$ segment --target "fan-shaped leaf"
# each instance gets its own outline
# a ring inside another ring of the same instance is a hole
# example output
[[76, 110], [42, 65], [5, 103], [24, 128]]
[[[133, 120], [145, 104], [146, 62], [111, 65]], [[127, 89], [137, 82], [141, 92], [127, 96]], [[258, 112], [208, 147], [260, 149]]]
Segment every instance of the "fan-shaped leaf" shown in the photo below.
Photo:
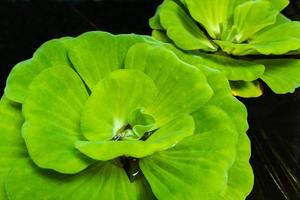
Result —
[[285, 54], [289, 52], [296, 51], [300, 49], [300, 38], [298, 33], [300, 32], [300, 22], [294, 21], [281, 23], [275, 26], [268, 27], [263, 31], [257, 33], [249, 43], [244, 43], [240, 44], [232, 43], [228, 41], [222, 41], [218, 40], [214, 41], [222, 48], [222, 50], [230, 54], [241, 56], [246, 55], [256, 55], [260, 54], [267, 55], [278, 55]]
[[241, 43], [250, 38], [256, 33], [266, 27], [275, 23], [277, 16], [279, 13], [279, 11], [273, 8], [271, 3], [267, 1], [263, 0], [259, 0], [255, 1], [249, 1], [242, 4], [236, 7], [234, 11], [234, 19], [233, 28], [236, 28], [237, 32], [237, 34], [234, 39], [235, 42]]
[[300, 59], [271, 59], [269, 60], [258, 60], [257, 62], [263, 63], [266, 67], [266, 70], [262, 77], [262, 79], [275, 93], [280, 94], [290, 93], [294, 92], [296, 88], [300, 86]]
[[154, 16], [149, 19], [149, 24], [152, 29], [157, 30], [162, 30], [164, 29], [161, 24], [160, 22], [160, 18], [159, 14], [160, 8], [162, 6], [158, 6]]
[[[185, 139], [181, 142], [171, 149], [154, 154], [151, 156], [141, 159], [140, 166], [151, 187], [153, 192], [158, 199], [201, 199], [206, 200], [213, 199], [217, 199], [216, 196], [221, 193], [226, 184], [226, 172], [230, 166], [235, 153], [235, 147], [237, 136], [234, 126], [227, 115], [221, 109], [214, 107], [200, 111], [196, 116], [195, 114], [197, 128], [195, 135]], [[205, 124], [205, 128], [211, 127], [210, 131], [200, 132], [201, 126]]]
[[148, 44], [137, 44], [130, 49], [126, 58], [125, 68], [140, 70], [152, 78], [158, 90], [158, 94], [155, 99], [153, 104], [145, 110], [155, 118], [157, 126], [159, 126], [185, 113], [190, 113], [196, 110], [207, 101], [212, 96], [212, 91], [209, 85], [208, 85], [202, 72], [195, 67], [187, 64], [178, 59], [171, 51], [159, 46], [152, 46]]
[[213, 39], [217, 39], [221, 37], [222, 32], [228, 25], [232, 24], [232, 14], [235, 7], [241, 3], [246, 1], [248, 0], [200, 0], [202, 1], [196, 0], [185, 0], [185, 3], [189, 11], [193, 18], [203, 26], [208, 33]]
[[248, 128], [247, 117], [247, 111], [245, 106], [237, 99], [231, 95], [231, 89], [229, 84], [226, 78], [221, 74], [209, 68], [202, 68], [201, 70], [203, 71], [207, 78], [208, 82], [211, 86], [214, 92], [214, 94], [206, 106], [210, 104], [215, 105], [222, 108], [222, 109], [227, 115], [231, 117], [231, 119], [234, 123], [235, 126], [238, 133], [241, 134], [246, 132]]
[[31, 59], [18, 63], [13, 69], [8, 77], [6, 86], [5, 90], [5, 94], [9, 99], [22, 104], [27, 94], [28, 88], [33, 79], [37, 76], [40, 72], [49, 67], [62, 66], [68, 66], [69, 62], [67, 56], [67, 45], [73, 40], [69, 37], [51, 40], [45, 43], [36, 51]]
[[[249, 140], [245, 133], [248, 128], [247, 120], [245, 120], [247, 117], [247, 112], [245, 106], [239, 101], [235, 98], [229, 93], [230, 89], [228, 83], [224, 77], [208, 68], [203, 69], [209, 83], [212, 87], [214, 91], [214, 95], [206, 106], [216, 106], [222, 109], [231, 119], [234, 124], [237, 131], [239, 135], [237, 145], [236, 144], [237, 153], [234, 161], [228, 172], [227, 185], [221, 195], [220, 199], [230, 199], [234, 200], [239, 199], [234, 195], [239, 193], [240, 200], [244, 199], [251, 192], [254, 182], [253, 177], [253, 173], [251, 169], [251, 165], [249, 163], [250, 156], [251, 154]], [[212, 129], [214, 125], [208, 126], [208, 124], [197, 125], [197, 128], [201, 127], [203, 132], [204, 131]], [[240, 183], [241, 180], [244, 180], [243, 183]]]
[[194, 50], [201, 49], [207, 51], [216, 51], [217, 47], [207, 38], [205, 34], [185, 11], [185, 10], [178, 5], [175, 1], [165, 1], [159, 9], [160, 22], [166, 31], [169, 38], [172, 39], [175, 44], [180, 48], [184, 50]]
[[98, 83], [94, 88], [91, 96], [84, 107], [81, 120], [81, 129], [84, 136], [89, 140], [110, 140], [117, 135], [119, 131], [122, 127], [126, 127], [129, 123], [128, 119], [133, 111], [140, 108], [144, 108], [153, 102], [157, 92], [154, 82], [147, 76], [139, 71], [135, 70], [122, 69], [113, 72], [106, 78]]
[[94, 32], [88, 32], [79, 36], [72, 44], [68, 54], [72, 63], [74, 66], [91, 91], [97, 83], [111, 72], [115, 70], [123, 67], [124, 58], [130, 46], [132, 46], [134, 43], [143, 42], [144, 40], [142, 36], [134, 35], [120, 35], [116, 36], [109, 33], [96, 31]]
[[30, 156], [37, 165], [42, 168], [49, 168], [64, 173], [76, 173], [87, 167], [92, 162], [74, 148], [74, 142], [81, 138], [80, 127], [80, 117], [83, 106], [88, 97], [88, 94], [84, 85], [79, 77], [71, 68], [54, 67], [45, 70], [37, 76], [31, 84], [29, 88], [28, 94], [23, 105], [23, 113], [26, 121], [23, 127], [22, 131]]
[[265, 68], [262, 64], [247, 60], [231, 58], [231, 57], [220, 55], [206, 54], [202, 53], [197, 55], [182, 54], [181, 58], [183, 58], [185, 62], [192, 64], [196, 66], [201, 69], [202, 65], [212, 68], [216, 69], [224, 73], [228, 79], [228, 80], [232, 80], [237, 81], [237, 80], [252, 81], [257, 79], [263, 75]]
[[237, 153], [235, 161], [231, 167], [228, 172], [228, 177], [227, 186], [223, 195], [222, 194], [222, 199], [227, 200], [244, 200], [245, 198], [250, 192], [252, 188], [254, 181], [254, 177], [251, 166], [249, 163], [249, 159], [251, 154], [251, 150], [250, 141], [246, 134], [244, 133], [240, 134], [237, 147]]
[[284, 54], [290, 51], [300, 50], [300, 34], [299, 36], [300, 28], [300, 22], [294, 21], [290, 22], [282, 23], [267, 30], [266, 30], [260, 34], [257, 34], [250, 43], [253, 48], [259, 52], [259, 53], [268, 55], [271, 54]]
[[0, 102], [0, 159], [0, 199], [6, 199], [6, 193], [4, 189], [4, 179], [7, 175], [7, 174], [11, 169], [16, 161], [16, 160], [21, 159], [27, 157], [27, 152], [26, 147], [23, 140], [21, 136], [21, 128], [24, 121], [23, 117], [21, 113], [21, 106], [9, 100], [3, 95]]
[[266, 0], [269, 1], [272, 5], [273, 7], [281, 11], [282, 10], [289, 4], [289, 0]]
[[101, 162], [93, 165], [81, 172], [75, 175], [69, 175], [61, 174], [48, 170], [41, 169], [36, 166], [29, 160], [24, 159], [17, 163], [9, 174], [6, 180], [6, 188], [9, 199], [14, 200], [35, 199], [54, 200], [67, 200], [65, 199], [80, 200], [86, 199], [93, 200], [99, 200], [97, 199], [109, 200], [116, 199], [133, 200], [137, 199], [136, 194], [137, 188], [129, 180], [125, 172], [121, 167], [122, 166], [109, 162]]

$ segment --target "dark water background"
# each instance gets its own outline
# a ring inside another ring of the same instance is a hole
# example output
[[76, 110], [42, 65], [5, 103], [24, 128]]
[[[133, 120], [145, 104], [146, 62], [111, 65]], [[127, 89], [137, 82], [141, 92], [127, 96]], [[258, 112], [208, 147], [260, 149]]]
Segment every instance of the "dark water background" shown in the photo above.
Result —
[[[104, 0], [95, 2], [89, 1], [30, 1], [6, 1], [0, 0], [0, 96], [5, 85], [6, 77], [13, 66], [20, 61], [30, 58], [35, 49], [40, 46], [43, 42], [53, 38], [65, 36], [76, 36], [84, 32], [94, 30], [102, 30], [111, 32], [116, 34], [121, 33], [129, 33], [150, 34], [151, 31], [148, 26], [148, 18], [152, 16], [156, 8], [162, 0]], [[251, 163], [253, 167], [255, 175], [255, 186], [248, 200], [300, 200], [300, 89], [293, 94], [283, 95], [275, 95], [267, 87], [263, 96], [256, 99], [241, 99], [246, 105], [249, 111], [249, 118], [250, 128], [248, 134], [252, 142], [252, 154]], [[300, 0], [291, 0], [290, 6], [284, 11], [286, 15], [293, 19], [300, 20]]]

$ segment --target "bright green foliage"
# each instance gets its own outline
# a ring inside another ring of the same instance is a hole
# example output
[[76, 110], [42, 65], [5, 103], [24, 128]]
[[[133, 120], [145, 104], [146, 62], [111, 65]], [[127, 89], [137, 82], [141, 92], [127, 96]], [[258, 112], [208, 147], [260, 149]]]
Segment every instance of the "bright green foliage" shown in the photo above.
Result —
[[[281, 94], [292, 92], [300, 85], [300, 66], [291, 68], [285, 65], [276, 65], [277, 56], [288, 55], [290, 54], [295, 55], [300, 53], [300, 22], [296, 21], [291, 21], [280, 13], [288, 4], [289, 0], [184, 0], [180, 1], [176, 0], [165, 0], [158, 8], [155, 14], [150, 20], [150, 25], [153, 30], [153, 37], [164, 42], [172, 43], [178, 48], [198, 58], [184, 61], [199, 67], [203, 65], [217, 69], [225, 74], [229, 81], [239, 81], [230, 84], [233, 88], [233, 95], [245, 97], [256, 97], [262, 95], [262, 88], [254, 85], [252, 81], [260, 79], [267, 83], [270, 88], [276, 93]], [[257, 56], [259, 55], [264, 56], [264, 60], [270, 60], [266, 63], [254, 59], [253, 55]], [[272, 75], [264, 75], [264, 71], [267, 73], [272, 71]], [[249, 79], [250, 74], [255, 78]], [[289, 63], [289, 60], [281, 62]], [[276, 71], [272, 69], [276, 67]]]
[[89, 140], [109, 140], [118, 134], [123, 134], [119, 131], [124, 127], [129, 124], [128, 118], [131, 116], [131, 112], [139, 108], [147, 107], [153, 100], [157, 94], [157, 90], [154, 82], [147, 76], [139, 71], [129, 70], [116, 70], [103, 80], [100, 81], [94, 88], [91, 95], [84, 108], [82, 113], [81, 124], [81, 130], [83, 135]]
[[131, 136], [125, 135], [125, 139], [118, 141], [108, 141], [110, 140], [102, 141], [80, 141], [75, 144], [76, 148], [81, 152], [94, 159], [104, 161], [113, 159], [122, 156], [138, 158], [142, 158], [151, 155], [155, 152], [162, 151], [171, 148], [184, 138], [189, 136], [193, 134], [194, 130], [194, 123], [193, 118], [189, 115], [182, 115], [184, 116], [175, 119], [166, 124], [160, 128], [152, 135], [145, 141], [141, 140], [129, 140], [126, 138]]
[[[197, 56], [186, 54], [172, 47], [145, 36], [129, 35], [113, 35], [102, 32], [89, 32], [74, 38], [66, 38], [49, 41], [40, 47], [31, 59], [17, 65], [9, 75], [4, 95], [0, 102], [0, 199], [21, 200], [68, 200], [98, 199], [109, 200], [179, 199], [198, 200], [216, 200], [245, 199], [251, 190], [253, 183], [253, 174], [249, 163], [250, 145], [245, 133], [248, 127], [245, 107], [231, 95], [231, 89], [224, 75], [217, 70], [204, 66], [206, 58], [199, 60]], [[256, 63], [252, 67], [256, 70], [243, 74], [247, 80], [253, 81], [264, 72], [264, 66]], [[225, 63], [235, 63], [238, 70], [242, 69], [244, 62], [228, 58]], [[216, 63], [216, 69], [223, 67], [217, 58], [211, 62]], [[236, 77], [235, 73], [229, 70], [226, 75]], [[194, 63], [185, 62], [192, 59]]]
[[[185, 50], [189, 50], [202, 49], [208, 51], [216, 51], [216, 48], [210, 40], [206, 37], [204, 32], [199, 28], [198, 29], [197, 25], [179, 5], [172, 1], [167, 1], [163, 7], [160, 12], [160, 22], [162, 26], [166, 29], [168, 37], [169, 37], [174, 41], [177, 46]], [[190, 40], [186, 40], [187, 37]]]
[[126, 58], [125, 65], [126, 69], [135, 69], [140, 70], [153, 79], [157, 86], [158, 93], [152, 104], [145, 110], [155, 117], [157, 126], [159, 126], [185, 113], [191, 113], [195, 111], [212, 96], [212, 91], [206, 82], [206, 79], [202, 72], [193, 66], [185, 63], [178, 59], [175, 54], [164, 48], [151, 46], [146, 44], [137, 44], [130, 49]]
[[88, 97], [88, 94], [82, 82], [76, 73], [71, 68], [53, 67], [44, 70], [33, 80], [29, 87], [28, 96], [23, 103], [22, 112], [26, 120], [22, 129], [22, 135], [26, 143], [30, 156], [37, 165], [42, 168], [49, 168], [64, 173], [75, 173], [87, 167], [90, 162], [83, 156], [80, 155], [74, 148], [74, 141], [81, 139], [80, 128], [80, 117], [83, 106]]
[[6, 179], [6, 188], [9, 199], [23, 200], [28, 199], [37, 200], [41, 199], [50, 200], [66, 200], [71, 199], [78, 200], [89, 199], [93, 200], [102, 199], [118, 199], [131, 200], [136, 198], [136, 191], [133, 184], [131, 184], [124, 170], [118, 165], [111, 162], [100, 162], [91, 166], [87, 169], [75, 175], [71, 175], [59, 174], [53, 171], [48, 171], [37, 168], [29, 159], [24, 159], [15, 163], [7, 178]]
[[[141, 37], [133, 34], [129, 35], [119, 35], [117, 38], [108, 33], [104, 33], [100, 34], [97, 32], [88, 32], [81, 35], [71, 44], [71, 48], [68, 52], [69, 57], [75, 69], [84, 81], [91, 91], [101, 78], [102, 79], [114, 70], [122, 68], [125, 56], [127, 52], [129, 47], [138, 42], [142, 42], [144, 39]], [[101, 62], [98, 61], [101, 57]], [[101, 41], [101, 44], [98, 43]], [[87, 64], [89, 65], [87, 68]]]
[[[257, 0], [259, 1], [249, 1], [239, 5], [235, 9], [233, 15], [233, 26], [232, 32], [236, 31], [237, 33], [233, 39], [233, 41], [237, 43], [241, 43], [251, 38], [258, 32], [266, 27], [275, 23], [276, 22], [276, 18], [279, 12], [273, 8], [272, 4], [266, 1]], [[230, 37], [227, 39], [231, 39]]]
[[21, 136], [21, 130], [24, 119], [20, 110], [20, 106], [3, 96], [0, 102], [0, 156], [1, 154], [0, 161], [1, 165], [0, 172], [0, 199], [6, 198], [6, 192], [4, 188], [4, 179], [7, 175], [11, 168], [17, 160], [27, 157], [27, 153], [25, 145], [23, 140]]
[[[66, 47], [72, 39], [68, 37], [63, 38], [51, 40], [45, 43], [36, 51], [31, 59], [18, 63], [13, 69], [13, 73], [11, 73], [7, 80], [8, 87], [5, 88], [5, 95], [14, 101], [19, 103], [23, 103], [27, 93], [27, 89], [30, 84], [35, 76], [37, 76], [40, 72], [49, 67], [58, 66], [69, 66], [70, 64], [68, 60], [67, 55]], [[26, 76], [23, 75], [26, 74]]]
[[286, 91], [293, 92], [294, 92], [295, 88], [299, 87], [300, 85], [300, 76], [295, 76], [293, 75], [298, 74], [300, 64], [300, 60], [298, 59], [274, 59], [270, 60], [258, 60], [266, 66], [269, 66], [266, 70], [262, 77], [262, 79], [271, 89], [277, 93], [282, 94], [286, 92]]

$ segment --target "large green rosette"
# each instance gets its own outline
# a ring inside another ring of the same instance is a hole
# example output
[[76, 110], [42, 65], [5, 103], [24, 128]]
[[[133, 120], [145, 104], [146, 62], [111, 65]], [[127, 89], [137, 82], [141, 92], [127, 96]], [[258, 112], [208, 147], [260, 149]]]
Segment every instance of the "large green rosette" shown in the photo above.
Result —
[[146, 36], [128, 35], [113, 35], [103, 32], [89, 32], [74, 38], [63, 38], [50, 41], [41, 46], [30, 60], [17, 64], [8, 77], [4, 95], [0, 103], [0, 188], [0, 199], [19, 200], [63, 200], [102, 199], [106, 200], [179, 199], [245, 199], [251, 190], [253, 183], [253, 174], [249, 163], [250, 147], [246, 133], [247, 127], [245, 107], [231, 95], [230, 88], [224, 75], [216, 70], [204, 66], [200, 68], [185, 62], [184, 55], [174, 51], [163, 44]]
[[[234, 95], [244, 97], [259, 97], [263, 92], [261, 81], [265, 82], [275, 93], [280, 94], [290, 93], [300, 86], [300, 67], [299, 63], [300, 37], [300, 21], [291, 21], [280, 12], [289, 4], [289, 0], [165, 0], [157, 9], [156, 13], [150, 20], [150, 25], [153, 30], [152, 36], [157, 39], [164, 42], [171, 43], [178, 48], [196, 57], [186, 61], [197, 66], [205, 65], [223, 72], [229, 81]], [[264, 60], [257, 59], [258, 57]]]

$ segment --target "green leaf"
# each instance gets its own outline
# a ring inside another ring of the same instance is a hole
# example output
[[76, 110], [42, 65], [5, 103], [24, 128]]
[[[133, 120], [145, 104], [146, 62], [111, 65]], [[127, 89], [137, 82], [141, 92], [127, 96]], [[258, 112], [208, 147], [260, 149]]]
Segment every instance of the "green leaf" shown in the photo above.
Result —
[[[151, 48], [156, 49], [156, 53], [160, 49], [167, 48], [173, 52], [183, 63], [183, 61], [198, 67], [198, 69], [204, 73], [208, 82], [210, 86], [213, 90], [213, 98], [209, 100], [218, 105], [225, 101], [228, 105], [224, 108], [228, 114], [232, 117], [237, 127], [238, 132], [244, 133], [248, 128], [247, 122], [245, 120], [247, 116], [246, 108], [235, 98], [231, 94], [231, 89], [229, 85], [228, 80], [224, 75], [220, 73], [211, 66], [224, 65], [229, 68], [232, 65], [237, 65], [230, 62], [234, 62], [238, 63], [239, 60], [235, 59], [229, 59], [227, 65], [223, 64], [223, 57], [225, 56], [220, 56], [221, 58], [208, 66], [205, 65], [206, 62], [213, 61], [208, 58], [204, 60], [200, 56], [191, 54], [185, 53], [179, 50], [173, 46], [168, 44], [157, 44], [153, 44], [161, 47], [152, 47], [148, 44], [138, 44], [132, 47], [129, 51], [126, 60], [125, 65], [130, 65], [135, 66], [129, 62], [134, 54], [135, 52], [137, 58], [142, 57], [144, 53], [142, 51], [138, 51], [139, 46], [145, 48], [145, 51], [152, 51]], [[243, 59], [241, 63], [252, 64], [253, 72], [255, 68], [255, 73], [251, 72], [251, 69], [246, 67], [247, 65], [240, 67], [240, 76], [245, 75], [244, 79], [251, 80], [249, 81], [255, 80], [263, 74], [264, 70], [264, 66], [255, 62], [246, 62], [245, 63]], [[136, 66], [145, 66], [147, 61], [146, 59], [140, 59], [141, 64]], [[238, 73], [231, 73], [234, 75], [238, 79], [239, 75]], [[205, 54], [199, 54], [202, 56], [209, 56], [211, 55]], [[215, 55], [213, 56], [219, 57], [219, 55]], [[165, 66], [173, 66], [169, 64]], [[246, 71], [242, 71], [243, 68]], [[162, 53], [159, 54], [163, 55]], [[150, 55], [150, 53], [147, 54]]]
[[[228, 81], [223, 74], [205, 65], [205, 59], [201, 58], [202, 64], [193, 64], [195, 55], [189, 55], [170, 48], [166, 48], [169, 44], [164, 44], [143, 36], [113, 36], [107, 33], [94, 32], [85, 34], [75, 39], [68, 45], [71, 64], [59, 65], [35, 73], [33, 81], [26, 80], [30, 86], [23, 97], [25, 100], [22, 106], [25, 122], [22, 131], [31, 159], [17, 161], [6, 178], [4, 195], [13, 200], [24, 199], [72, 199], [76, 200], [93, 199], [179, 199], [244, 199], [251, 189], [253, 182], [253, 177], [249, 163], [250, 149], [249, 142], [244, 134], [247, 128], [245, 107], [232, 96]], [[141, 158], [140, 166], [145, 176], [141, 173], [138, 180], [131, 183], [125, 172], [126, 164], [115, 158], [121, 156]], [[86, 141], [82, 112], [87, 115], [85, 121], [92, 124], [96, 130], [90, 139], [97, 141]], [[265, 66], [254, 63], [251, 73], [244, 75], [241, 66], [237, 67], [246, 78], [251, 79], [263, 72]], [[110, 114], [121, 116], [124, 123], [107, 131], [106, 126], [110, 127], [112, 119]], [[113, 137], [124, 132], [135, 137]], [[97, 124], [91, 116], [100, 116], [102, 122]], [[22, 120], [21, 105], [13, 103], [18, 111]], [[93, 104], [88, 110], [84, 109], [94, 97]], [[0, 139], [2, 117], [0, 104]], [[150, 44], [134, 44], [145, 41]], [[89, 91], [92, 91], [92, 95], [88, 101]], [[107, 162], [95, 161], [90, 158]], [[0, 185], [2, 175], [0, 170]], [[186, 63], [191, 59], [191, 64]]]
[[86, 157], [74, 148], [74, 142], [81, 138], [80, 127], [79, 125], [82, 107], [89, 96], [84, 85], [79, 77], [71, 68], [59, 67], [53, 67], [45, 70], [36, 77], [30, 85], [27, 97], [23, 105], [23, 113], [26, 121], [23, 127], [22, 131], [28, 150], [30, 156], [39, 167], [53, 169], [62, 173], [75, 173], [80, 171], [87, 167], [92, 161]]
[[11, 71], [7, 80], [5, 91], [5, 95], [11, 100], [22, 104], [27, 94], [28, 88], [33, 79], [37, 76], [40, 72], [49, 67], [58, 66], [68, 66], [69, 62], [67, 56], [67, 45], [73, 40], [69, 37], [63, 37], [65, 38], [55, 39], [51, 40], [45, 43], [40, 47], [36, 51], [31, 59], [18, 63]]
[[163, 27], [167, 32], [168, 37], [173, 40], [174, 43], [180, 48], [184, 50], [195, 50], [199, 49], [207, 51], [216, 51], [217, 47], [207, 38], [205, 34], [185, 11], [185, 10], [178, 5], [175, 1], [165, 1], [159, 9], [160, 22]]
[[237, 147], [237, 153], [235, 161], [231, 167], [228, 172], [228, 177], [227, 186], [223, 195], [222, 195], [224, 200], [244, 200], [247, 195], [248, 197], [248, 195], [252, 189], [252, 188], [254, 181], [254, 177], [252, 169], [250, 163], [249, 165], [249, 161], [251, 154], [251, 148], [250, 141], [246, 134], [244, 133], [240, 134]]
[[261, 64], [253, 61], [233, 58], [225, 55], [212, 54], [200, 53], [194, 54], [183, 52], [175, 48], [171, 45], [165, 44], [164, 46], [173, 51], [179, 58], [185, 62], [195, 66], [201, 70], [204, 66], [204, 68], [208, 67], [223, 72], [226, 77], [230, 80], [238, 81], [236, 80], [252, 81], [258, 79], [264, 73], [265, 67]]
[[275, 24], [273, 24], [264, 29], [263, 29], [256, 34], [257, 35], [261, 34], [273, 28], [278, 26], [279, 25], [289, 22], [291, 22], [291, 20], [282, 14], [280, 12], [277, 16]]
[[231, 21], [231, 17], [233, 13], [234, 8], [241, 3], [246, 1], [248, 0], [201, 0], [203, 1], [195, 0], [185, 0], [185, 3], [192, 17], [203, 26], [208, 33], [213, 39], [217, 39], [221, 37], [222, 32], [226, 27], [232, 23]]
[[298, 33], [300, 32], [300, 22], [296, 21], [287, 22], [285, 21], [281, 22], [274, 26], [271, 26], [253, 36], [253, 39], [248, 43], [237, 44], [226, 41], [214, 40], [220, 46], [222, 50], [229, 54], [238, 55], [238, 56], [263, 54], [264, 55], [280, 55], [288, 53], [294, 51], [298, 51], [300, 48], [300, 37]]
[[266, 66], [266, 70], [265, 72], [261, 78], [275, 93], [280, 94], [290, 93], [294, 92], [296, 88], [300, 87], [300, 60], [298, 59], [271, 59], [267, 60], [258, 60], [256, 61], [262, 63]]
[[145, 141], [141, 140], [132, 140], [110, 141], [78, 141], [76, 144], [76, 148], [80, 150], [84, 154], [96, 160], [104, 161], [113, 159], [119, 157], [124, 156], [129, 157], [140, 158], [151, 155], [155, 152], [162, 151], [171, 148], [179, 142], [184, 138], [189, 136], [193, 134], [194, 130], [194, 123], [193, 118], [189, 115], [184, 115], [180, 117], [171, 121], [160, 128], [156, 131]]
[[149, 19], [149, 24], [152, 29], [157, 30], [162, 30], [164, 29], [161, 24], [160, 22], [160, 18], [159, 14], [161, 5], [157, 7], [156, 11], [154, 16]]
[[283, 10], [287, 5], [288, 7], [289, 1], [290, 0], [266, 0], [269, 1], [272, 5], [272, 6], [280, 11]]
[[1, 165], [0, 166], [0, 199], [6, 199], [6, 193], [4, 189], [4, 179], [11, 168], [16, 161], [16, 160], [21, 159], [27, 157], [27, 153], [25, 144], [21, 135], [21, 128], [23, 124], [24, 120], [21, 111], [21, 105], [14, 103], [9, 100], [3, 95], [0, 102], [0, 138], [0, 161]]
[[141, 138], [144, 134], [144, 133], [152, 130], [152, 129], [155, 125], [155, 120], [152, 116], [145, 113], [143, 109], [136, 109], [130, 114], [127, 120], [128, 120], [128, 124], [132, 127], [132, 130], [136, 136], [137, 134], [138, 138]]
[[[253, 174], [249, 163], [250, 149], [249, 143], [245, 144], [242, 140], [247, 140], [245, 133], [247, 129], [247, 124], [246, 120], [247, 116], [246, 110], [242, 103], [241, 103], [230, 94], [230, 88], [226, 79], [218, 72], [208, 68], [203, 69], [208, 81], [214, 91], [214, 95], [204, 107], [193, 114], [196, 125], [196, 134], [184, 140], [171, 149], [157, 153], [145, 158], [140, 161], [140, 166], [151, 187], [153, 192], [158, 199], [201, 199], [205, 200], [216, 199], [235, 199], [232, 193], [233, 189], [241, 195], [244, 200], [251, 190], [253, 185]], [[239, 135], [241, 139], [241, 144], [237, 143]], [[245, 178], [243, 184], [238, 184]], [[198, 191], [194, 188], [202, 188]], [[238, 149], [236, 157], [236, 147]]]
[[[248, 129], [247, 118], [247, 112], [245, 107], [243, 104], [230, 94], [230, 88], [227, 80], [221, 74], [214, 71], [208, 68], [201, 69], [204, 71], [208, 81], [214, 91], [214, 95], [213, 96], [208, 103], [204, 108], [207, 109], [210, 107], [217, 107], [222, 109], [230, 118], [235, 125], [235, 129], [238, 133], [238, 140], [236, 148], [237, 149], [237, 153], [232, 166], [229, 168], [228, 175], [227, 185], [222, 193], [220, 198], [225, 199], [238, 199], [232, 191], [233, 190], [240, 195], [240, 199], [244, 199], [251, 191], [254, 183], [253, 174], [249, 160], [251, 153], [250, 145], [248, 137], [245, 133]], [[215, 124], [211, 123], [200, 124], [196, 122], [197, 132], [208, 131], [214, 128]], [[196, 112], [199, 114], [203, 113], [203, 111]], [[240, 183], [241, 180], [244, 183]]]
[[272, 54], [281, 55], [279, 54], [284, 54], [290, 51], [300, 50], [300, 34], [299, 36], [300, 28], [300, 22], [296, 21], [292, 21], [290, 22], [282, 23], [277, 26], [275, 26], [265, 31], [260, 34], [257, 34], [250, 43], [253, 48], [259, 52], [259, 53], [267, 55]]
[[156, 39], [157, 40], [162, 41], [160, 42], [172, 43], [172, 40], [169, 38], [168, 37], [163, 31], [155, 30], [153, 30], [152, 33], [152, 37]]
[[103, 199], [106, 200], [113, 200], [117, 199], [128, 200], [132, 200], [136, 199], [136, 189], [133, 183], [130, 182], [124, 170], [120, 166], [110, 162], [102, 162], [94, 164], [85, 170], [75, 175], [67, 175], [48, 170], [41, 169], [37, 167], [29, 160], [24, 160], [17, 162], [6, 179], [6, 190], [10, 200], [38, 199], [51, 200], [67, 200], [65, 199], [80, 200], [86, 199], [93, 200]]
[[[231, 119], [235, 126], [235, 129], [239, 134], [236, 148], [237, 150], [236, 156], [232, 166], [229, 168], [228, 173], [227, 185], [221, 195], [220, 199], [230, 199], [234, 200], [239, 199], [245, 199], [247, 195], [251, 192], [254, 182], [253, 177], [253, 173], [251, 169], [251, 165], [249, 163], [251, 152], [249, 139], [245, 133], [248, 129], [247, 118], [247, 112], [245, 107], [243, 104], [230, 94], [230, 88], [227, 81], [224, 77], [208, 68], [203, 69], [209, 83], [212, 87], [214, 91], [214, 95], [208, 103], [207, 106], [216, 106], [222, 109]], [[214, 124], [212, 122], [210, 127], [208, 124], [197, 124], [197, 128], [199, 129], [199, 127], [205, 130], [209, 130], [213, 128]], [[236, 194], [239, 194], [239, 198], [236, 197]], [[197, 112], [201, 114], [201, 111]]]
[[[221, 34], [221, 28], [222, 24], [226, 24], [227, 23], [228, 15], [228, 0], [221, 0], [215, 1], [217, 0], [208, 1], [186, 0], [185, 1], [185, 2], [190, 13], [193, 18], [202, 25], [211, 37], [215, 39], [219, 37]], [[218, 15], [215, 14], [218, 13]]]
[[199, 67], [199, 64], [203, 65], [216, 69], [224, 73], [228, 79], [228, 80], [232, 80], [236, 81], [237, 80], [252, 81], [257, 79], [263, 75], [265, 68], [262, 64], [247, 60], [233, 58], [226, 56], [220, 55], [206, 54], [202, 53], [197, 56], [192, 56], [194, 57], [194, 61], [187, 56], [186, 55], [187, 59], [184, 60], [187, 62], [193, 64]]
[[[235, 146], [237, 139], [237, 134], [233, 125], [229, 117], [220, 109], [216, 107], [209, 107], [198, 112], [194, 117], [197, 126], [196, 135], [186, 138], [171, 149], [154, 154], [140, 160], [140, 166], [142, 171], [149, 183], [155, 196], [159, 199], [204, 199], [202, 200], [217, 199], [217, 195], [222, 192], [226, 184], [227, 176], [227, 171], [233, 160], [235, 153]], [[207, 129], [202, 131], [202, 128]]]
[[237, 34], [234, 38], [234, 42], [241, 43], [250, 38], [256, 33], [266, 27], [275, 23], [277, 16], [279, 13], [279, 11], [274, 9], [271, 3], [267, 1], [263, 0], [259, 0], [255, 1], [249, 1], [242, 4], [236, 7], [234, 11], [234, 19], [233, 28], [237, 28]]
[[131, 113], [132, 112], [137, 109], [146, 107], [151, 104], [155, 97], [157, 92], [156, 86], [152, 80], [142, 72], [135, 70], [122, 69], [113, 72], [106, 78], [98, 83], [93, 89], [92, 94], [84, 107], [81, 120], [81, 130], [83, 135], [89, 140], [109, 140], [118, 134], [119, 130], [128, 125], [128, 118]]
[[234, 96], [238, 96], [246, 98], [258, 97], [262, 95], [263, 91], [263, 90], [262, 86], [259, 81], [230, 81], [230, 85]]
[[68, 54], [72, 63], [77, 71], [88, 86], [91, 91], [97, 83], [111, 72], [118, 69], [123, 68], [123, 62], [126, 55], [129, 47], [136, 43], [145, 41], [144, 37], [132, 34], [130, 35], [113, 35], [109, 33], [105, 32], [94, 31], [85, 33], [76, 38], [76, 40], [72, 43], [72, 47], [69, 51]]
[[212, 69], [206, 67], [205, 69], [204, 66], [201, 70], [203, 71], [207, 78], [208, 82], [211, 86], [214, 92], [214, 94], [207, 104], [205, 106], [211, 105], [215, 105], [222, 108], [225, 113], [229, 116], [230, 116], [235, 126], [238, 133], [241, 134], [246, 132], [248, 128], [247, 117], [247, 112], [246, 108], [239, 100], [232, 96], [231, 91], [231, 89], [228, 80], [221, 74]]
[[202, 72], [194, 66], [187, 64], [178, 59], [176, 55], [164, 47], [160, 46], [153, 46], [143, 43], [145, 44], [138, 44], [132, 47], [129, 51], [126, 58], [125, 65], [126, 68], [140, 70], [152, 78], [158, 90], [158, 94], [155, 99], [153, 104], [145, 110], [145, 112], [152, 115], [156, 121], [158, 127], [176, 117], [186, 113], [190, 113], [198, 109], [202, 105], [209, 100], [212, 94], [212, 91], [209, 85], [207, 84], [206, 79]]

